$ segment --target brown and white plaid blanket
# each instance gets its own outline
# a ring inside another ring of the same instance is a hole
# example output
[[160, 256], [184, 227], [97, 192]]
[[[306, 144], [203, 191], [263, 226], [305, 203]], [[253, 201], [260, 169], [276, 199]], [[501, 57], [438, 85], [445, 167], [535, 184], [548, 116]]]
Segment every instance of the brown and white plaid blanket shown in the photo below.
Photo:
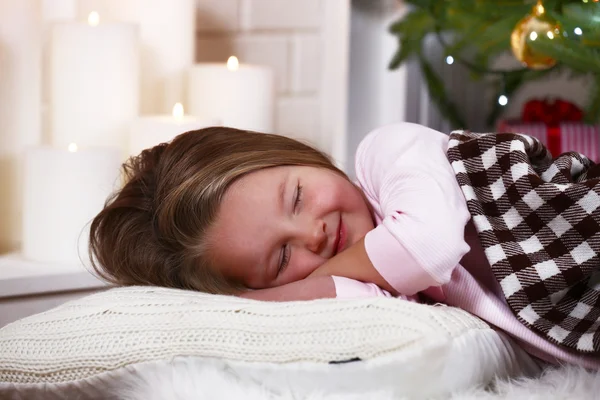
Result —
[[447, 154], [466, 199], [481, 242], [494, 274], [501, 287], [508, 304], [521, 323], [556, 344], [583, 353], [599, 353], [600, 347], [600, 167], [579, 153], [565, 153], [553, 159], [545, 147], [536, 139], [525, 135], [504, 133], [486, 134], [456, 131], [451, 133]]

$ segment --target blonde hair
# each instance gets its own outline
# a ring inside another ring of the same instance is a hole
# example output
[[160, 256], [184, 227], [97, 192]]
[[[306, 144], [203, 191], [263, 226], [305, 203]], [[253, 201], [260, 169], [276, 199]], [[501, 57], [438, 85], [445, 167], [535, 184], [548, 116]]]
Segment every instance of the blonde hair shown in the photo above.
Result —
[[217, 217], [221, 201], [228, 187], [237, 179], [251, 172], [265, 168], [289, 165], [310, 166], [332, 170], [345, 177], [347, 176], [333, 165], [327, 155], [301, 142], [282, 136], [221, 127], [211, 127], [181, 134], [169, 143], [164, 143], [143, 151], [139, 156], [130, 158], [122, 167], [126, 182], [122, 188], [109, 197], [103, 209], [91, 222], [89, 248], [93, 269], [104, 279], [117, 285], [151, 285], [196, 290], [211, 293], [231, 294], [243, 289], [242, 285], [222, 275], [210, 256], [207, 233]]

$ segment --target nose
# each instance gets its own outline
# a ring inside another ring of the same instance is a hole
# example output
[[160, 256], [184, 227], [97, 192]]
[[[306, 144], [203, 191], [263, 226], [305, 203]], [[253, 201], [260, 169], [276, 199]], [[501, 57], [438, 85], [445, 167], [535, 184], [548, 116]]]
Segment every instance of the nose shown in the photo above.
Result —
[[305, 245], [306, 245], [307, 249], [316, 254], [320, 254], [324, 250], [327, 243], [326, 222], [320, 219], [318, 219], [310, 223], [307, 223], [303, 233]]

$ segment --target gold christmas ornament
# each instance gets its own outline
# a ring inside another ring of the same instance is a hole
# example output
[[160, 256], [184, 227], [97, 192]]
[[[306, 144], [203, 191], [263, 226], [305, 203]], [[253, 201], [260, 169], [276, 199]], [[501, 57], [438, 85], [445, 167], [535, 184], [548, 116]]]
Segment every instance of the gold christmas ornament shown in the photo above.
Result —
[[532, 41], [543, 36], [552, 39], [558, 38], [560, 34], [560, 29], [558, 23], [550, 18], [546, 13], [541, 0], [539, 0], [530, 13], [518, 22], [511, 34], [511, 44], [512, 50], [516, 58], [526, 66], [532, 69], [546, 69], [555, 65], [556, 60], [546, 55], [537, 53], [532, 50], [528, 44], [528, 40]]

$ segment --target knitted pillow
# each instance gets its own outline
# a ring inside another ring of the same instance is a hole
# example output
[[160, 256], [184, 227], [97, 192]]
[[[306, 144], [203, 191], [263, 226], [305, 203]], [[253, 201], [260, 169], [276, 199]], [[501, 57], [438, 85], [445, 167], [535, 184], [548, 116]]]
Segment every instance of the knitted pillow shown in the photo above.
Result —
[[282, 303], [264, 302], [179, 290], [150, 287], [128, 287], [112, 289], [67, 303], [49, 311], [20, 320], [0, 329], [0, 398], [99, 398], [129, 376], [157, 363], [167, 364], [182, 356], [195, 358], [195, 362], [223, 363], [240, 375], [250, 376], [260, 385], [275, 389], [284, 385], [305, 392], [392, 388], [401, 394], [411, 397], [429, 396], [489, 382], [495, 375], [506, 376], [533, 371], [537, 368], [531, 359], [503, 335], [498, 333], [476, 317], [453, 307], [424, 305], [391, 298], [374, 298], [355, 300], [322, 300]]

